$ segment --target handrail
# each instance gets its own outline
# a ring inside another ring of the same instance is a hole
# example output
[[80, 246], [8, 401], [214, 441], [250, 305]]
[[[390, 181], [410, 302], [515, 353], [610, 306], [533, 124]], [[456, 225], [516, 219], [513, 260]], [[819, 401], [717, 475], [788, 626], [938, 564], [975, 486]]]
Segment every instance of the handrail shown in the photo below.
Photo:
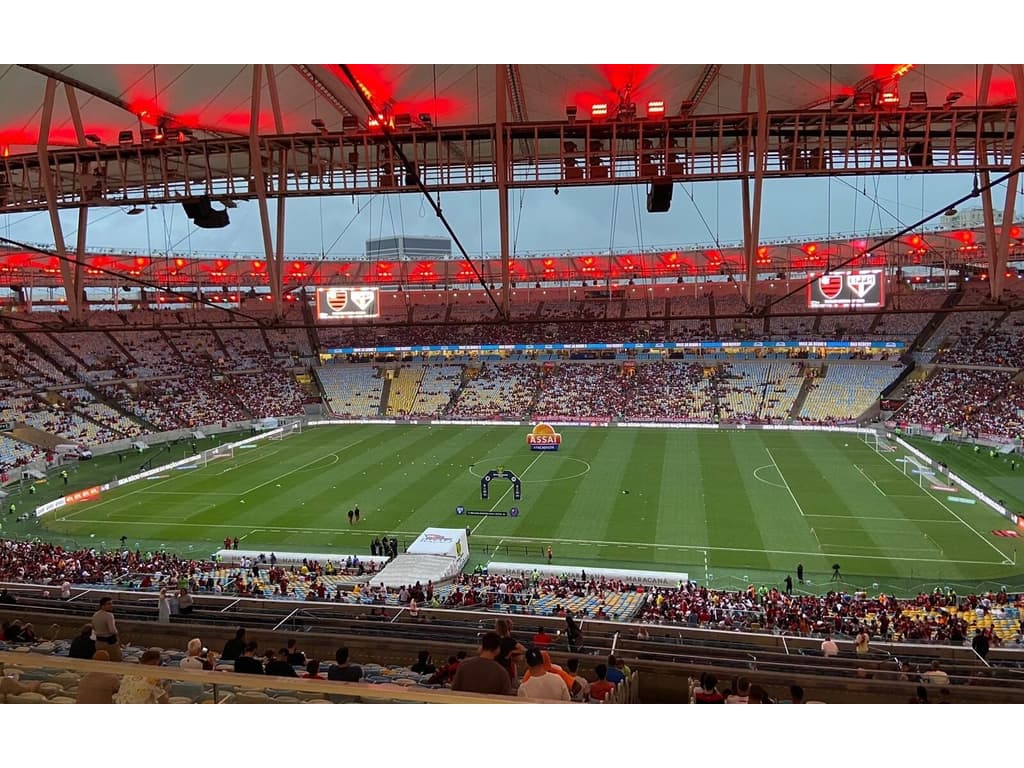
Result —
[[292, 611], [276, 625], [274, 626], [272, 631], [276, 631], [284, 624], [299, 612], [300, 609], [296, 608], [296, 609]]

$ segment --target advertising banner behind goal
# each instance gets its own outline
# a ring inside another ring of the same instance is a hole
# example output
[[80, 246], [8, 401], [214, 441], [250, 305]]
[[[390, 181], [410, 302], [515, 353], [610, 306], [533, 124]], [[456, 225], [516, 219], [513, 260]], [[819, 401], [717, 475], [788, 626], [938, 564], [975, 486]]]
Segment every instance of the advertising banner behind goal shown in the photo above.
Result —
[[817, 309], [834, 307], [849, 308], [884, 308], [884, 273], [879, 269], [853, 271], [837, 271], [822, 275], [814, 279], [808, 286], [808, 308]]
[[322, 321], [339, 320], [357, 318], [373, 318], [379, 316], [378, 288], [373, 287], [328, 287], [316, 289], [316, 300], [317, 318]]

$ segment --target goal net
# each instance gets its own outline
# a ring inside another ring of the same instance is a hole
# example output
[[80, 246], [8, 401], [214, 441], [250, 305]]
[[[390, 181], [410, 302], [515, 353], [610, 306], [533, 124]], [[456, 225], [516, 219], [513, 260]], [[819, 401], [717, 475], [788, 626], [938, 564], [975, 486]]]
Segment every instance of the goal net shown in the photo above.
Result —
[[234, 446], [229, 444], [219, 446], [203, 451], [200, 455], [200, 466], [206, 467], [213, 462], [224, 459], [230, 459], [234, 457]]
[[301, 421], [298, 420], [286, 423], [280, 425], [277, 431], [268, 438], [271, 440], [282, 440], [293, 435], [301, 433], [302, 429]]
[[870, 431], [861, 434], [863, 441], [874, 450], [879, 453], [892, 453], [897, 451], [897, 445], [889, 440], [886, 436], [874, 431]]
[[919, 487], [924, 488], [926, 483], [929, 483], [935, 479], [936, 475], [935, 471], [925, 463], [922, 462], [912, 455], [908, 454], [898, 459], [898, 464], [901, 468], [904, 475], [911, 479]]

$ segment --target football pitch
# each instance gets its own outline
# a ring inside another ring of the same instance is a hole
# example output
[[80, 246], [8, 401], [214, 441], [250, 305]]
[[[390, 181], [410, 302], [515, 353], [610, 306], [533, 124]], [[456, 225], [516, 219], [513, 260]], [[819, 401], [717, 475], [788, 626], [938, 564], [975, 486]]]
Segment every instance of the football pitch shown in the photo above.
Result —
[[[738, 588], [750, 583], [778, 584], [803, 563], [809, 592], [829, 589], [833, 563], [840, 563], [843, 586], [906, 593], [935, 585], [966, 589], [1017, 583], [1017, 539], [992, 535], [1014, 525], [962, 491], [939, 490], [909, 467], [902, 451], [881, 454], [852, 434], [739, 430], [560, 427], [563, 442], [558, 452], [529, 452], [525, 427], [354, 425], [311, 428], [280, 441], [262, 441], [206, 466], [172, 470], [45, 516], [36, 533], [113, 547], [126, 535], [129, 546], [160, 547], [202, 559], [221, 547], [225, 537], [239, 537], [242, 550], [366, 553], [374, 536], [394, 536], [407, 545], [426, 527], [470, 527], [471, 565], [491, 561], [546, 562], [545, 548], [552, 546], [554, 564], [573, 569], [601, 566], [684, 572], [697, 581], [718, 588]], [[495, 478], [484, 501], [479, 478], [491, 469], [509, 469], [522, 479], [522, 500], [514, 501], [511, 482]], [[519, 510], [518, 517], [456, 515], [458, 506], [483, 512]], [[358, 504], [360, 523], [351, 526], [346, 512]], [[1014, 488], [996, 485], [1008, 501]], [[961, 463], [977, 459], [965, 449]]]

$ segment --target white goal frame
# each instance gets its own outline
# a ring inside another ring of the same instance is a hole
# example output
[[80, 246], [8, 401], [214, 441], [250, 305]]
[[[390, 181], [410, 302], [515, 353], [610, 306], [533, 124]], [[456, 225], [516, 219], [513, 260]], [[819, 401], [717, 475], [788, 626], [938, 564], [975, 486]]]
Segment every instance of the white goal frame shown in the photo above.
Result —
[[234, 444], [225, 444], [213, 448], [202, 451], [198, 464], [205, 468], [212, 462], [224, 459], [234, 459]]
[[297, 420], [290, 422], [281, 424], [268, 438], [270, 440], [283, 440], [296, 434], [301, 434], [302, 430], [302, 424], [301, 420]]

